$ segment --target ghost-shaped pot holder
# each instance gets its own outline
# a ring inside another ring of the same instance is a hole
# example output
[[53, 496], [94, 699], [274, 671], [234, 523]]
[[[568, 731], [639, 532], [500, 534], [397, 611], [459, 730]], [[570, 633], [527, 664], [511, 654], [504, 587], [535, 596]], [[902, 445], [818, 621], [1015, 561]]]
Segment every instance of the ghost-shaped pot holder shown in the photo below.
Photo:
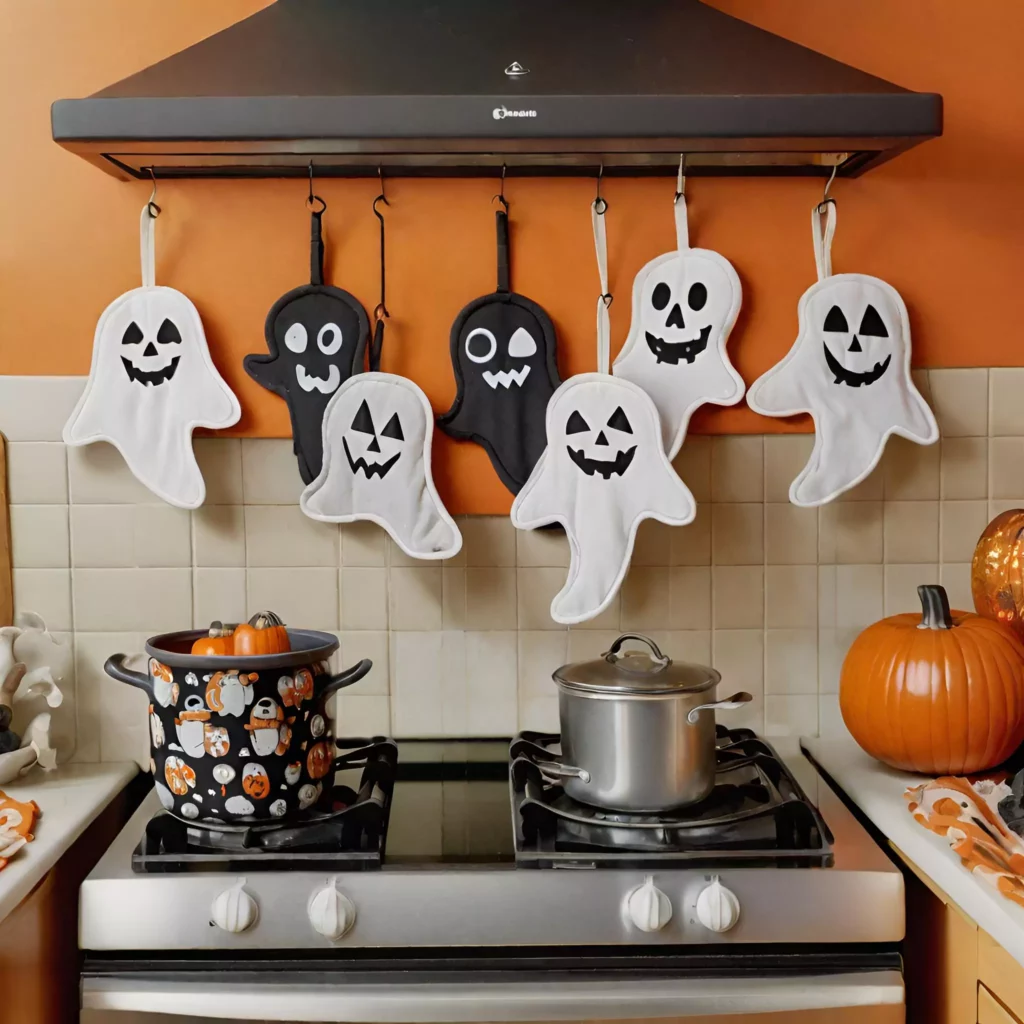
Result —
[[940, 437], [934, 416], [911, 379], [911, 337], [907, 309], [899, 293], [882, 279], [862, 274], [832, 274], [830, 252], [836, 217], [834, 200], [824, 204], [826, 221], [823, 237], [819, 207], [812, 210], [812, 226], [819, 280], [802, 295], [798, 306], [799, 335], [786, 357], [752, 384], [747, 395], [748, 406], [760, 414], [781, 417], [810, 412], [815, 424], [815, 441], [809, 461], [790, 486], [790, 501], [803, 507], [826, 504], [867, 477], [880, 460], [888, 437], [894, 433], [920, 444], [932, 444]]
[[452, 327], [450, 337], [451, 356], [458, 391], [451, 409], [436, 420], [448, 436], [477, 443], [485, 449], [503, 484], [514, 494], [521, 489], [545, 447], [544, 417], [547, 403], [560, 383], [556, 359], [556, 338], [553, 325], [544, 310], [533, 301], [510, 290], [508, 219], [505, 209], [496, 213], [498, 248], [498, 287], [495, 292], [477, 299], [462, 309]]
[[168, 503], [186, 509], [198, 508], [205, 500], [205, 484], [192, 448], [192, 433], [197, 426], [220, 430], [236, 423], [240, 417], [240, 404], [213, 364], [198, 310], [182, 292], [155, 284], [155, 222], [157, 210], [148, 204], [142, 210], [140, 225], [142, 286], [122, 294], [105, 309], [96, 326], [90, 373], [86, 386], [63, 430], [64, 443], [75, 447], [103, 440], [118, 449], [132, 473], [151, 492]]
[[611, 372], [640, 386], [652, 397], [661, 418], [665, 449], [672, 459], [683, 445], [691, 414], [703, 404], [734, 405], [743, 398], [744, 382], [729, 360], [725, 347], [741, 307], [742, 288], [733, 265], [716, 251], [689, 248], [686, 200], [681, 186], [674, 199], [677, 249], [654, 258], [641, 269], [634, 281], [630, 332]]
[[323, 206], [311, 213], [311, 283], [289, 291], [275, 302], [265, 320], [265, 338], [269, 355], [247, 355], [244, 360], [244, 369], [257, 383], [281, 396], [288, 405], [293, 435], [293, 446], [302, 480], [307, 485], [319, 475], [322, 462], [322, 424], [328, 403], [341, 384], [361, 368], [369, 332], [369, 321], [365, 310], [356, 298], [347, 291], [323, 283], [324, 248], [322, 238], [322, 217], [327, 205], [317, 197], [313, 198]]

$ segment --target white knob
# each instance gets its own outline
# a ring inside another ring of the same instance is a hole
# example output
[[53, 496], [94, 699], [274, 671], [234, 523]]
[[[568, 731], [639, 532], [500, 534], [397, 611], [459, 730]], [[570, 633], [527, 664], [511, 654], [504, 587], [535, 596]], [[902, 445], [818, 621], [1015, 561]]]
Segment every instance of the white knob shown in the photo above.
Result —
[[740, 907], [739, 900], [733, 892], [721, 884], [717, 877], [699, 894], [696, 905], [697, 918], [705, 928], [716, 933], [725, 933], [736, 925], [740, 916]]
[[233, 887], [219, 894], [214, 900], [211, 907], [211, 919], [216, 926], [229, 933], [240, 934], [254, 925], [258, 917], [258, 905], [255, 899], [244, 890], [244, 879]]
[[672, 919], [672, 907], [669, 898], [654, 885], [652, 877], [648, 876], [644, 884], [631, 892], [627, 899], [626, 907], [630, 918], [635, 927], [645, 932], [654, 932], [660, 930]]
[[313, 927], [319, 934], [332, 941], [339, 940], [348, 932], [355, 922], [356, 910], [351, 900], [336, 888], [334, 882], [313, 895], [308, 908], [308, 917]]

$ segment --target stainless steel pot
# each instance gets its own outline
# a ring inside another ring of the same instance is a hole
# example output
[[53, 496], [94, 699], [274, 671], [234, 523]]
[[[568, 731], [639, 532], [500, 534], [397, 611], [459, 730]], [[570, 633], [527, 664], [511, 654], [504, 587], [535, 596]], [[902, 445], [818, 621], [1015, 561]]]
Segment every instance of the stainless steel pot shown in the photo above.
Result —
[[[715, 785], [716, 757], [715, 710], [737, 709], [753, 699], [749, 693], [739, 692], [719, 702], [714, 695], [721, 676], [714, 668], [670, 660], [647, 636], [629, 633], [621, 635], [600, 659], [563, 666], [553, 674], [559, 690], [562, 762], [542, 765], [547, 773], [562, 778], [567, 795], [586, 804], [626, 812], [662, 812], [701, 801]], [[651, 654], [633, 650], [622, 653], [623, 644], [632, 640], [648, 645]]]

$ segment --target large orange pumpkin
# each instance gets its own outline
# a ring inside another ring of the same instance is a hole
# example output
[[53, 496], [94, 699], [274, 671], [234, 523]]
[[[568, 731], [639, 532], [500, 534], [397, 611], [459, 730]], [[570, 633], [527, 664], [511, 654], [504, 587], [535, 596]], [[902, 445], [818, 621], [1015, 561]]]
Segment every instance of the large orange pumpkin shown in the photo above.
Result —
[[923, 612], [890, 616], [868, 627], [854, 641], [843, 664], [840, 682], [840, 709], [850, 733], [868, 754], [894, 767], [928, 774], [962, 774], [982, 771], [1000, 765], [1024, 740], [1024, 645], [1011, 630], [987, 618], [961, 611], [951, 612], [944, 588], [932, 585], [918, 587]]
[[262, 611], [253, 616], [248, 623], [241, 624], [235, 628], [233, 636], [233, 653], [237, 656], [248, 656], [272, 654], [290, 651], [290, 640], [286, 629], [279, 616], [270, 611]]
[[1014, 509], [1002, 513], [990, 522], [980, 537], [973, 557], [971, 575], [972, 596], [976, 610], [979, 614], [1007, 624], [1024, 640], [1024, 509]]

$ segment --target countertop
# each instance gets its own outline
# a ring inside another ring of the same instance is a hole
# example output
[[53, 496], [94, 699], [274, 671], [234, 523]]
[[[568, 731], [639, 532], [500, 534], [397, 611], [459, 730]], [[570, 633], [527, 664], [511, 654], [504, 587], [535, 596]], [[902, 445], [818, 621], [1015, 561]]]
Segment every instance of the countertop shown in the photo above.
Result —
[[0, 873], [0, 922], [19, 905], [93, 821], [139, 770], [134, 761], [98, 764], [66, 764], [49, 773], [34, 769], [21, 779], [0, 787], [8, 796], [21, 802], [35, 801], [42, 813], [34, 828], [34, 840], [20, 849]]
[[870, 757], [849, 736], [802, 739], [802, 746], [835, 783], [877, 828], [971, 919], [994, 938], [1020, 964], [1024, 967], [1024, 909], [1010, 902], [984, 881], [979, 880], [961, 865], [960, 859], [950, 848], [946, 839], [928, 830], [913, 819], [904, 796], [907, 787], [927, 781], [927, 777], [893, 770]]

